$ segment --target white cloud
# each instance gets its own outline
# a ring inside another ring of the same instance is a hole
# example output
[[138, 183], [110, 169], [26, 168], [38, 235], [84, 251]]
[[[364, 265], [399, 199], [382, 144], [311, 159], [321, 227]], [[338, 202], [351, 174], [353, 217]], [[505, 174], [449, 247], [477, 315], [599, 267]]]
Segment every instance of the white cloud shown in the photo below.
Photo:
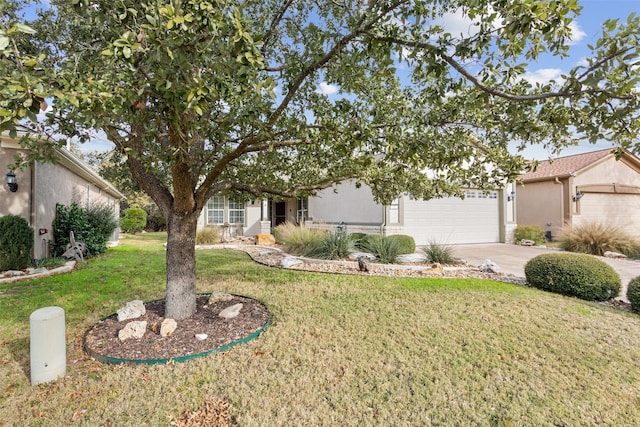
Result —
[[576, 44], [585, 38], [587, 35], [581, 28], [576, 21], [572, 21], [569, 26], [571, 30], [571, 35], [569, 43], [571, 45]]
[[521, 77], [526, 80], [535, 86], [538, 83], [542, 84], [546, 84], [553, 80], [557, 83], [561, 82], [562, 69], [554, 68], [544, 68], [531, 72], [527, 72]]
[[334, 94], [338, 92], [338, 87], [335, 85], [329, 84], [326, 82], [321, 82], [316, 92], [325, 95], [330, 95]]

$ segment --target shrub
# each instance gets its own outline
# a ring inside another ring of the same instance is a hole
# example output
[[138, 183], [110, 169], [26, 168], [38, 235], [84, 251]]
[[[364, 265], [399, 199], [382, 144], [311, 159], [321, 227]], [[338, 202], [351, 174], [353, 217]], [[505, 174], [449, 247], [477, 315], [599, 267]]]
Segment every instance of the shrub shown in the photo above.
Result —
[[412, 254], [416, 251], [416, 247], [415, 242], [412, 236], [404, 235], [391, 235], [386, 238], [396, 241], [399, 249], [399, 254]]
[[20, 270], [29, 266], [31, 261], [31, 251], [33, 247], [34, 238], [34, 234], [33, 230], [25, 219], [16, 215], [7, 215], [0, 218], [0, 271], [11, 270]]
[[348, 257], [350, 253], [354, 251], [355, 246], [350, 236], [340, 231], [332, 231], [324, 234], [324, 238], [319, 242], [313, 243], [306, 252], [306, 256], [323, 259], [343, 259]]
[[627, 293], [627, 297], [631, 304], [633, 309], [640, 312], [640, 276], [637, 276], [630, 281], [628, 285]]
[[349, 236], [353, 243], [354, 243], [354, 247], [359, 250], [362, 250], [362, 246], [366, 240], [366, 238], [367, 234], [363, 233], [350, 233]]
[[431, 262], [443, 264], [455, 264], [456, 260], [453, 254], [454, 250], [452, 246], [442, 244], [432, 241], [423, 249], [427, 262]]
[[621, 281], [619, 276], [611, 266], [592, 256], [580, 254], [552, 254], [539, 255], [531, 259], [525, 266], [525, 274], [527, 282], [533, 287], [587, 300], [603, 301], [617, 296], [620, 290]]
[[103, 203], [95, 203], [86, 208], [87, 220], [89, 227], [89, 231], [84, 237], [88, 253], [93, 255], [103, 253], [106, 249], [106, 244], [114, 231], [118, 226], [118, 221], [115, 216], [112, 208]]
[[157, 213], [147, 214], [147, 223], [144, 230], [155, 232], [160, 231], [166, 231], [166, 222], [164, 218], [161, 214]]
[[90, 226], [88, 221], [87, 212], [75, 203], [70, 204], [72, 205], [67, 206], [60, 204], [56, 204], [56, 214], [52, 224], [54, 240], [53, 245], [53, 256], [62, 256], [66, 249], [66, 247], [70, 242], [70, 233], [73, 232], [76, 241], [85, 241], [85, 237], [90, 233]]
[[326, 231], [318, 229], [314, 229], [289, 223], [284, 223], [274, 229], [274, 236], [277, 242], [284, 244], [287, 252], [294, 255], [309, 256], [318, 246], [324, 238]]
[[216, 227], [208, 227], [204, 229], [197, 232], [196, 237], [196, 245], [209, 245], [216, 244], [221, 242], [221, 232], [220, 228]]
[[110, 236], [117, 227], [118, 222], [111, 208], [104, 204], [97, 203], [91, 205], [85, 209], [81, 207], [76, 203], [66, 206], [60, 204], [56, 204], [56, 215], [52, 224], [54, 238], [53, 251], [53, 256], [61, 256], [65, 251], [67, 246], [70, 242], [70, 232], [73, 232], [75, 240], [84, 242], [89, 256], [103, 253], [106, 249], [106, 244]]
[[368, 235], [361, 249], [374, 255], [379, 262], [384, 263], [394, 263], [400, 253], [400, 251], [397, 240], [389, 239], [388, 237], [377, 235]]
[[596, 255], [603, 255], [607, 251], [619, 252], [629, 256], [634, 256], [640, 253], [640, 243], [628, 234], [620, 227], [614, 225], [595, 222], [586, 222], [571, 228], [567, 228], [563, 230], [559, 237], [561, 247], [567, 251], [584, 253]]
[[529, 240], [534, 241], [536, 245], [540, 245], [544, 243], [545, 239], [545, 234], [541, 227], [534, 225], [524, 225], [520, 226], [517, 226], [514, 232], [514, 239], [516, 244], [518, 244], [523, 240]]
[[121, 231], [134, 234], [140, 232], [145, 228], [147, 220], [147, 212], [140, 208], [129, 208], [124, 210], [123, 217], [120, 222]]

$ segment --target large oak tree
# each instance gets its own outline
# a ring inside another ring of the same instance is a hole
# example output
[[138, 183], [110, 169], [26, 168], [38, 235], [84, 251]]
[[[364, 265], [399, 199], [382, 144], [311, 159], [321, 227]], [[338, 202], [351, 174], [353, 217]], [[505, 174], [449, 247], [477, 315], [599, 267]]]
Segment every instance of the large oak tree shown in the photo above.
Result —
[[[565, 55], [571, 35], [571, 22], [580, 9], [575, 0], [449, 0], [331, 0], [172, 0], [54, 0], [40, 22], [32, 23], [38, 39], [21, 39], [26, 52], [44, 52], [54, 78], [46, 88], [55, 99], [51, 120], [57, 132], [86, 139], [85, 130], [102, 130], [124, 155], [133, 178], [153, 199], [168, 222], [166, 315], [180, 320], [195, 312], [196, 282], [194, 246], [197, 218], [211, 195], [241, 193], [254, 198], [304, 195], [352, 177], [371, 186], [378, 200], [386, 203], [404, 191], [425, 199], [459, 192], [466, 187], [494, 188], [513, 178], [524, 168], [524, 158], [509, 154], [508, 144], [544, 144], [554, 149], [581, 139], [614, 141], [620, 149], [637, 149], [639, 19], [631, 16], [627, 23], [607, 22], [601, 39], [593, 46], [593, 56], [557, 81], [533, 86], [524, 77], [527, 62], [535, 62], [539, 55]], [[448, 32], [445, 18], [455, 13], [469, 21], [468, 32]], [[322, 93], [321, 83], [339, 90], [333, 97]]]

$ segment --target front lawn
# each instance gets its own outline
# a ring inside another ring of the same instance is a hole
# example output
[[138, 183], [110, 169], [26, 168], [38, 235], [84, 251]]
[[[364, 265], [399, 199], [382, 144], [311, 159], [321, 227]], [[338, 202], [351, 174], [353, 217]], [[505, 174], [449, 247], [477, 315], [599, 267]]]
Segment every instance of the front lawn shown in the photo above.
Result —
[[[82, 336], [95, 322], [133, 299], [152, 300], [164, 295], [164, 235], [152, 233], [125, 238], [122, 245], [88, 261], [73, 273], [40, 280], [0, 286], [0, 426], [27, 425], [109, 425], [113, 426], [168, 425], [183, 412], [197, 410], [207, 399], [217, 396], [229, 397], [233, 417], [239, 425], [489, 425], [640, 425], [640, 316], [598, 305], [514, 285], [478, 279], [407, 279], [306, 273], [259, 266], [242, 252], [227, 250], [198, 251], [198, 292], [224, 291], [256, 298], [269, 306], [273, 323], [258, 339], [221, 353], [179, 364], [157, 366], [110, 366], [91, 361], [81, 349]], [[49, 385], [29, 385], [29, 316], [32, 311], [51, 304], [65, 308], [67, 324], [67, 377]]]

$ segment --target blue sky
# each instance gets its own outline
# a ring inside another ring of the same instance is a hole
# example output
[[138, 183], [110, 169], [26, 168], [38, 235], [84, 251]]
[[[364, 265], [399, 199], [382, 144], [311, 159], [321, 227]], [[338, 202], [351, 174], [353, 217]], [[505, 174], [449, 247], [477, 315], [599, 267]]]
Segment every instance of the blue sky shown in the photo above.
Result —
[[[543, 81], [557, 78], [562, 74], [567, 72], [590, 54], [587, 45], [594, 44], [600, 36], [604, 20], [619, 18], [624, 22], [630, 13], [640, 14], [640, 0], [579, 0], [579, 4], [583, 7], [582, 13], [574, 22], [572, 43], [569, 52], [569, 57], [562, 59], [554, 57], [543, 56], [535, 63], [529, 64], [527, 78], [533, 81]], [[582, 143], [580, 145], [566, 148], [561, 152], [561, 156], [577, 154], [607, 148], [612, 145], [605, 143], [594, 144]], [[81, 151], [102, 151], [109, 150], [111, 145], [106, 139], [97, 135], [93, 141], [83, 144]], [[530, 146], [521, 153], [528, 158], [542, 160], [549, 158], [550, 153], [539, 146]], [[330, 96], [336, 94], [338, 97], [337, 88], [324, 82], [317, 90]], [[447, 25], [455, 26], [457, 24], [455, 16], [450, 16]], [[459, 23], [463, 25], [468, 25], [468, 23]]]

